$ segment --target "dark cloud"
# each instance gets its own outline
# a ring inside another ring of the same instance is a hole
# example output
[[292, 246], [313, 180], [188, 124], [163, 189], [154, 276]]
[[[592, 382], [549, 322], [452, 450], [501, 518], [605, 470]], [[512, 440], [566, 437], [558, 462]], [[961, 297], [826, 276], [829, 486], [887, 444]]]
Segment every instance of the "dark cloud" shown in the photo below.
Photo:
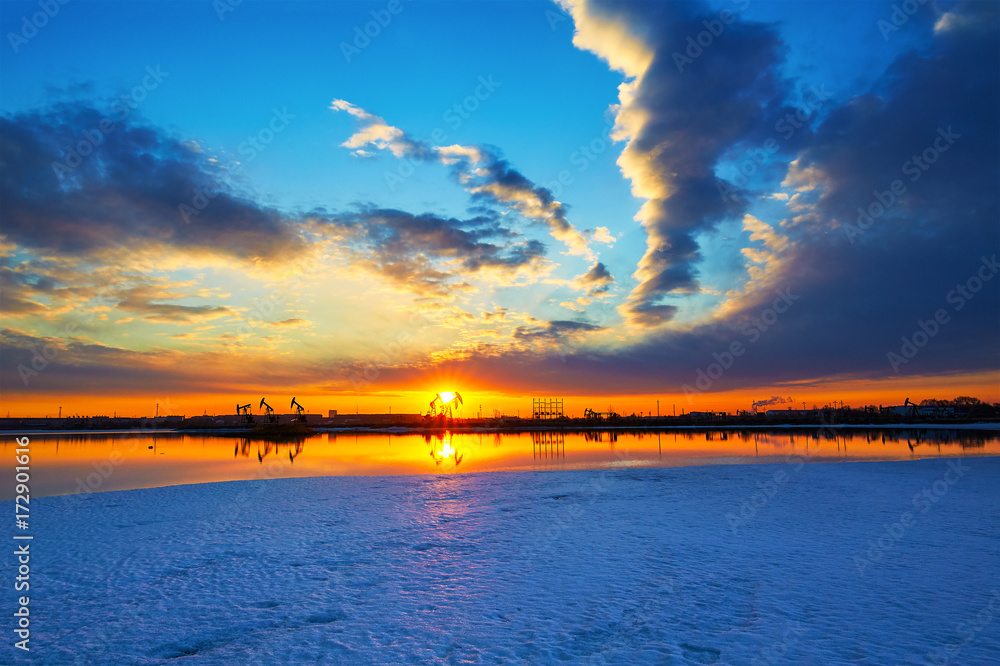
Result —
[[[746, 205], [737, 197], [720, 197], [720, 187], [725, 185], [714, 173], [722, 158], [734, 147], [761, 139], [777, 118], [790, 109], [783, 102], [789, 88], [777, 72], [783, 58], [783, 45], [774, 26], [737, 19], [726, 26], [719, 21], [719, 12], [700, 2], [619, 2], [612, 0], [591, 0], [585, 10], [608, 26], [624, 26], [651, 50], [651, 62], [640, 77], [634, 94], [623, 106], [619, 121], [633, 133], [619, 163], [637, 191], [654, 193], [640, 214], [648, 235], [647, 251], [640, 261], [636, 276], [639, 280], [623, 310], [632, 324], [657, 327], [674, 316], [677, 307], [662, 302], [671, 293], [691, 293], [701, 290], [697, 265], [702, 258], [696, 235], [714, 229], [719, 222], [742, 213]], [[715, 21], [725, 31], [688, 61], [677, 61], [689, 51], [688, 40], [706, 31], [706, 21]], [[647, 118], [637, 128], [632, 118]]]
[[188, 378], [178, 353], [161, 350], [149, 352], [138, 352], [72, 338], [51, 338], [32, 335], [21, 331], [5, 328], [0, 330], [0, 346], [3, 350], [4, 361], [0, 366], [0, 384], [6, 393], [21, 392], [55, 392], [100, 393], [130, 391], [148, 391], [151, 385], [163, 391], [178, 391], [190, 389], [184, 386]]
[[32, 282], [29, 276], [15, 270], [8, 266], [0, 266], [0, 310], [6, 317], [20, 317], [46, 313], [47, 308], [35, 299], [46, 291], [45, 285], [38, 282]]
[[586, 273], [580, 275], [575, 278], [575, 282], [587, 291], [588, 295], [593, 296], [605, 295], [609, 292], [611, 285], [615, 284], [615, 280], [605, 265], [601, 262], [595, 262]]
[[[797, 171], [815, 174], [806, 178], [804, 197], [810, 221], [795, 228], [799, 248], [783, 271], [789, 284], [801, 297], [793, 319], [803, 338], [793, 348], [811, 347], [818, 355], [835, 354], [831, 370], [895, 374], [885, 360], [887, 352], [900, 349], [902, 336], [909, 336], [940, 308], [949, 315], [949, 321], [917, 357], [899, 367], [900, 375], [983, 370], [998, 367], [997, 342], [1000, 337], [1000, 279], [992, 278], [971, 300], [951, 291], [967, 283], [1000, 248], [1000, 61], [1000, 23], [996, 3], [974, 2], [952, 8], [953, 28], [937, 32], [925, 52], [903, 53], [869, 91], [833, 110], [798, 156]], [[888, 194], [894, 199], [881, 217], [859, 220], [858, 207], [865, 209]], [[906, 189], [900, 196], [890, 193], [895, 180]], [[807, 368], [824, 365], [808, 358]]]
[[467, 219], [448, 218], [430, 214], [415, 215], [401, 210], [364, 207], [357, 211], [316, 218], [318, 231], [340, 238], [356, 252], [356, 261], [399, 284], [409, 286], [416, 292], [443, 296], [468, 286], [466, 280], [490, 270], [511, 276], [521, 269], [537, 266], [544, 258], [545, 246], [539, 241], [526, 239], [503, 226], [499, 214], [483, 214]]
[[48, 257], [43, 259], [7, 256], [0, 258], [0, 310], [5, 316], [22, 317], [48, 314], [51, 306], [72, 302], [82, 302], [100, 295], [99, 282], [107, 279], [104, 270], [80, 271], [77, 259]]
[[479, 151], [481, 156], [480, 164], [469, 165], [467, 159], [458, 162], [463, 166], [453, 167], [453, 174], [458, 182], [468, 182], [467, 175], [474, 172], [478, 184], [473, 188], [474, 200], [481, 199], [500, 205], [512, 204], [528, 217], [545, 223], [550, 227], [555, 237], [565, 241], [575, 250], [586, 250], [586, 243], [567, 218], [567, 207], [556, 199], [547, 187], [537, 185], [517, 170], [493, 148], [480, 147]]
[[819, 175], [817, 209], [818, 216], [844, 224], [859, 225], [858, 207], [868, 209], [880, 193], [888, 192], [896, 179], [907, 189], [901, 197], [893, 195], [887, 211], [853, 238], [842, 228], [837, 234], [856, 245], [893, 243], [892, 251], [904, 255], [912, 245], [922, 245], [934, 237], [949, 238], [949, 245], [961, 245], [973, 233], [972, 247], [982, 247], [982, 241], [993, 240], [987, 247], [995, 247], [998, 214], [996, 187], [1000, 173], [1000, 126], [997, 112], [1000, 107], [1000, 54], [997, 3], [968, 3], [953, 11], [952, 16], [973, 12], [974, 22], [956, 21], [957, 27], [937, 34], [928, 53], [909, 52], [900, 57], [867, 94], [856, 97], [833, 111], [798, 157], [796, 171], [816, 170]]
[[309, 323], [307, 320], [300, 318], [290, 318], [288, 319], [282, 320], [269, 323], [269, 325], [276, 327], [288, 327], [292, 328], [302, 326]]
[[[123, 120], [83, 102], [63, 102], [42, 111], [20, 113], [0, 118], [0, 208], [5, 236], [17, 245], [39, 251], [69, 255], [85, 255], [124, 247], [167, 246], [179, 249], [209, 252], [245, 259], [273, 259], [285, 256], [302, 246], [293, 225], [287, 223], [279, 212], [233, 193], [203, 155], [154, 127], [138, 124], [134, 116]], [[199, 212], [197, 193], [216, 193]], [[181, 205], [191, 206], [190, 222], [183, 218]]]
[[[353, 154], [366, 157], [371, 154], [367, 149], [387, 150], [397, 157], [413, 161], [434, 162], [448, 165], [453, 178], [473, 195], [473, 205], [481, 206], [483, 202], [499, 205], [516, 211], [529, 220], [546, 225], [554, 238], [566, 243], [570, 254], [593, 256], [586, 239], [567, 219], [565, 206], [556, 200], [549, 189], [535, 184], [506, 161], [497, 149], [489, 146], [436, 146], [414, 139], [402, 129], [388, 125], [384, 119], [344, 100], [334, 100], [330, 108], [348, 113], [359, 120], [359, 130], [342, 145], [353, 150]], [[404, 176], [387, 173], [387, 184], [394, 189]]]
[[162, 301], [184, 298], [188, 295], [169, 291], [158, 285], [142, 285], [129, 288], [118, 294], [119, 300], [117, 309], [138, 314], [148, 321], [158, 323], [192, 323], [235, 313], [225, 306], [193, 306], [168, 303]]
[[605, 330], [605, 327], [583, 322], [560, 320], [554, 320], [535, 326], [517, 326], [514, 331], [514, 339], [524, 341], [543, 341], [560, 343], [579, 334]]

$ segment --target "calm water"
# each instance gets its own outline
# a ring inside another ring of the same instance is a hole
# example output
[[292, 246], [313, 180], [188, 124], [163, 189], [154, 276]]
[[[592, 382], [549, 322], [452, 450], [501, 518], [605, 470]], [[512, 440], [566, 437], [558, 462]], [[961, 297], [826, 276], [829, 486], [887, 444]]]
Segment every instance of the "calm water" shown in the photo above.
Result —
[[[634, 432], [610, 431], [566, 432], [390, 434], [386, 433], [319, 434], [291, 443], [276, 443], [231, 436], [174, 433], [30, 434], [32, 495], [41, 496], [247, 479], [335, 475], [438, 474], [501, 471], [562, 470], [783, 462], [794, 455], [808, 462], [914, 459], [932, 457], [1000, 455], [1000, 432], [964, 430], [845, 430], [824, 434], [814, 431], [721, 430]], [[13, 478], [14, 434], [2, 434], [3, 459], [10, 461]], [[13, 483], [4, 482], [2, 500], [13, 499]]]

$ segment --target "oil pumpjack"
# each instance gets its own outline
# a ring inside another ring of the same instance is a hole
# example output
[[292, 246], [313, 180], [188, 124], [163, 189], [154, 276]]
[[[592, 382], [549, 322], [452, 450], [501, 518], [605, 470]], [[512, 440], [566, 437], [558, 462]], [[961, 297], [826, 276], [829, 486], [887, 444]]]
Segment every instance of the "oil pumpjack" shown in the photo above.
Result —
[[307, 420], [304, 414], [304, 409], [298, 401], [293, 396], [290, 407], [297, 409], [297, 414], [296, 421], [302, 423], [306, 423]]
[[273, 408], [267, 403], [265, 398], [262, 398], [259, 407], [266, 409], [266, 423], [278, 423], [278, 417], [274, 413]]
[[[304, 408], [293, 396], [291, 406], [297, 409], [298, 414], [292, 422], [282, 423], [275, 411], [267, 402], [265, 397], [260, 400], [259, 409], [263, 410], [262, 418], [255, 419], [251, 412], [252, 404], [241, 405], [237, 403], [237, 409], [240, 424], [252, 428], [252, 437], [260, 439], [275, 438], [280, 440], [290, 438], [299, 438], [314, 434], [313, 430], [308, 426]], [[268, 455], [269, 451], [266, 447], [263, 453], [258, 452], [258, 456], [261, 460]], [[300, 445], [292, 456], [293, 461], [301, 450]]]
[[254, 425], [254, 420], [251, 411], [250, 412], [252, 404], [249, 403], [245, 405], [237, 405], [237, 413], [239, 417], [239, 423], [246, 425]]
[[436, 394], [435, 398], [430, 403], [430, 417], [453, 418], [453, 407], [457, 401], [458, 405], [463, 405], [463, 400], [459, 392], [445, 392]]

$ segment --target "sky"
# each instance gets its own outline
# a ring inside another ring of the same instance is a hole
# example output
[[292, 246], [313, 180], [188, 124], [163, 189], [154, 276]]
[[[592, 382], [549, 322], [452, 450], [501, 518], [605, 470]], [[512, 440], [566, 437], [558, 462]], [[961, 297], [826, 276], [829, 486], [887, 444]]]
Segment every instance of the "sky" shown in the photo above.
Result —
[[466, 415], [529, 412], [531, 397], [564, 397], [570, 414], [611, 409], [625, 413], [748, 409], [755, 400], [782, 407], [842, 402], [858, 405], [970, 395], [1000, 401], [1000, 209], [1000, 19], [996, 2], [616, 2], [593, 0], [462, 2], [394, 0], [383, 2], [115, 2], [42, 0], [0, 3], [0, 392], [11, 415], [221, 413], [263, 396], [280, 408], [295, 395], [309, 412], [421, 412], [437, 391], [461, 391]]

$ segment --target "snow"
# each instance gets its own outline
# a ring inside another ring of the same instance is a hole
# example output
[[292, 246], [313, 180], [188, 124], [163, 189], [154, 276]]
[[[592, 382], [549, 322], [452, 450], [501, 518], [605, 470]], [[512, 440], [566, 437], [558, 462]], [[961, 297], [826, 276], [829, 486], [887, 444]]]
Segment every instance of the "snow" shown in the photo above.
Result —
[[[388, 477], [333, 477], [240, 481], [44, 498], [32, 501], [31, 660], [43, 663], [158, 663], [176, 659], [201, 663], [388, 663], [885, 664], [989, 663], [1000, 654], [1000, 457], [893, 462], [749, 465]], [[23, 657], [7, 633], [0, 655], [3, 664]]]

